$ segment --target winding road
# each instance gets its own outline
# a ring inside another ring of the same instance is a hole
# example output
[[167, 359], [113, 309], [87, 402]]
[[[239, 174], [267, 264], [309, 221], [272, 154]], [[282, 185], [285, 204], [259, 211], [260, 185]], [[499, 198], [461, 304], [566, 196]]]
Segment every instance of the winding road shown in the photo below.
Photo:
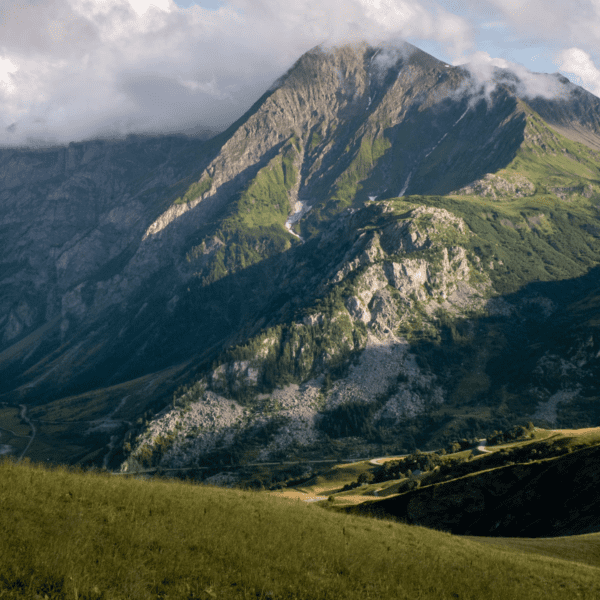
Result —
[[493, 452], [486, 448], [487, 443], [487, 439], [479, 439], [481, 440], [477, 440], [481, 443], [477, 446], [477, 450], [482, 453], [488, 453]]
[[21, 410], [19, 414], [20, 418], [28, 424], [31, 429], [31, 434], [30, 439], [27, 445], [19, 457], [19, 461], [24, 457], [32, 443], [34, 439], [36, 434], [36, 430], [35, 426], [32, 422], [27, 415], [27, 406], [23, 405], [18, 405]]

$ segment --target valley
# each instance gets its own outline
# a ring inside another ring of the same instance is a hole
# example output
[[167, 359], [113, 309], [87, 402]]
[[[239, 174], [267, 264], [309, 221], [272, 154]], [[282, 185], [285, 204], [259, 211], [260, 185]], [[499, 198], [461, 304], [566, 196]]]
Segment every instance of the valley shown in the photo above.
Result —
[[5, 148], [0, 151], [0, 397], [3, 452], [41, 462], [103, 468], [117, 473], [195, 472], [198, 477], [243, 487], [260, 467], [287, 466], [433, 451], [464, 438], [475, 440], [528, 423], [551, 429], [594, 427], [600, 422], [598, 387], [600, 344], [598, 331], [600, 240], [600, 100], [560, 75], [530, 74], [549, 93], [533, 94], [516, 74], [497, 67], [484, 84], [465, 66], [451, 67], [406, 42], [376, 46], [362, 43], [307, 51], [236, 123], [210, 139], [175, 136], [130, 136], [121, 140], [93, 140], [46, 148]]

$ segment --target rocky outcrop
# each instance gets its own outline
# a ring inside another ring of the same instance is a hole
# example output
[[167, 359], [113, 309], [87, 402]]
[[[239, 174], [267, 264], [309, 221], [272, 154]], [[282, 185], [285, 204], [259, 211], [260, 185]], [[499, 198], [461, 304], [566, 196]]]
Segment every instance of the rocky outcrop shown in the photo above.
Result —
[[518, 173], [504, 173], [500, 174], [488, 174], [483, 178], [468, 185], [455, 192], [460, 195], [476, 195], [496, 200], [503, 198], [520, 198], [534, 195], [536, 191], [535, 185], [525, 177]]
[[[193, 397], [185, 395], [175, 403], [188, 405], [186, 409], [176, 407], [152, 423], [138, 441], [124, 468], [133, 470], [151, 456], [158, 441], [173, 438], [172, 447], [161, 455], [159, 465], [184, 466], [217, 447], [232, 448], [245, 436], [256, 435], [271, 421], [271, 437], [264, 441], [258, 459], [270, 460], [295, 448], [309, 447], [324, 440], [324, 434], [319, 425], [323, 415], [343, 405], [376, 403], [371, 421], [392, 427], [445, 402], [446, 394], [434, 373], [419, 366], [407, 340], [411, 329], [406, 327], [417, 306], [432, 319], [435, 312], [445, 307], [455, 314], [484, 308], [485, 291], [469, 285], [471, 267], [466, 250], [460, 246], [446, 247], [442, 242], [449, 236], [467, 241], [471, 235], [464, 222], [447, 211], [398, 202], [370, 206], [349, 216], [352, 226], [376, 221], [384, 214], [387, 220], [381, 229], [353, 232], [355, 242], [331, 272], [330, 286], [345, 285], [348, 291], [343, 306], [329, 314], [319, 313], [309, 315], [294, 324], [294, 341], [289, 349], [299, 371], [310, 375], [291, 385], [278, 387], [267, 393], [259, 392], [268, 366], [282, 350], [281, 341], [269, 335], [252, 346], [258, 350], [247, 359], [222, 363], [209, 373]], [[357, 355], [344, 376], [327, 388], [324, 378], [338, 359], [353, 352]], [[254, 397], [253, 406], [242, 410], [234, 399], [241, 391]], [[330, 248], [340, 237], [328, 231], [320, 242]], [[222, 418], [214, 412], [221, 403], [237, 408]], [[428, 259], [411, 257], [424, 249], [431, 253]], [[319, 352], [315, 353], [311, 339], [318, 340]], [[433, 261], [431, 252], [436, 252], [439, 260]], [[217, 403], [215, 394], [222, 395]]]

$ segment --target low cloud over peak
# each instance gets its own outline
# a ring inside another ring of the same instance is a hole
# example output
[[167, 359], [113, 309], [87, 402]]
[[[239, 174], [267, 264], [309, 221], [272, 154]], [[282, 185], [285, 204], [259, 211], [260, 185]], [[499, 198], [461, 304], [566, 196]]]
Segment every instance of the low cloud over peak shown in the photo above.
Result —
[[482, 95], [487, 96], [499, 85], [506, 85], [514, 89], [521, 98], [568, 99], [573, 88], [565, 84], [557, 74], [535, 73], [523, 66], [503, 59], [493, 58], [486, 52], [479, 51], [470, 56], [468, 62], [462, 65], [471, 75], [474, 86], [480, 90]]
[[[183, 9], [171, 0], [31, 0], [17, 3], [7, 0], [0, 0], [0, 145], [18, 145], [39, 142], [63, 143], [97, 136], [149, 133], [185, 132], [197, 129], [221, 130], [241, 115], [301, 54], [318, 44], [384, 40], [402, 37], [419, 44], [421, 40], [434, 45], [447, 61], [474, 51], [475, 20], [453, 12], [452, 3], [444, 0], [301, 0], [284, 6], [276, 0], [224, 0], [218, 9], [210, 10], [194, 5]], [[507, 22], [513, 17], [501, 15]]]

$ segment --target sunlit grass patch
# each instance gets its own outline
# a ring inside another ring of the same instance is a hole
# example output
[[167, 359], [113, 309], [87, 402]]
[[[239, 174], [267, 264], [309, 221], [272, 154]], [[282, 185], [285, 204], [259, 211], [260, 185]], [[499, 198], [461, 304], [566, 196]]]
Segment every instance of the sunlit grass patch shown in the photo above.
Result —
[[592, 566], [554, 560], [421, 528], [322, 511], [315, 505], [275, 498], [269, 495], [192, 485], [180, 482], [125, 479], [94, 473], [74, 473], [61, 468], [49, 470], [8, 461], [0, 464], [0, 565], [0, 589], [3, 598], [111, 598], [411, 598], [587, 598], [595, 598], [600, 589], [600, 571]]

